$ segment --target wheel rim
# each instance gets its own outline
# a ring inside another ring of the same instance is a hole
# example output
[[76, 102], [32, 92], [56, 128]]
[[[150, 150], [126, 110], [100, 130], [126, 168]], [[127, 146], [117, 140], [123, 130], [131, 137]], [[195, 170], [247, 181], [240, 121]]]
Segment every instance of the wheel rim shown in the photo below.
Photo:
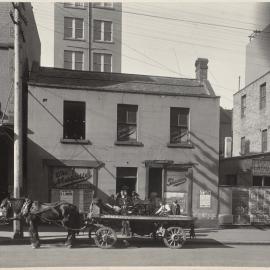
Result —
[[112, 230], [108, 228], [103, 228], [97, 232], [97, 238], [98, 242], [101, 247], [108, 247], [113, 245], [115, 241], [115, 236]]
[[180, 228], [169, 228], [166, 233], [165, 237], [168, 243], [171, 247], [178, 247], [182, 245], [185, 239], [184, 238], [184, 234], [182, 229]]

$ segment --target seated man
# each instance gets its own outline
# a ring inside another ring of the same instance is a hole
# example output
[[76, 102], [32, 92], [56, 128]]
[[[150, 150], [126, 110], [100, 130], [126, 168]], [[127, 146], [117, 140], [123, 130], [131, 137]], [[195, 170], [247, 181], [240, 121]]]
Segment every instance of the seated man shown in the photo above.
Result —
[[171, 209], [169, 205], [169, 203], [168, 205], [164, 199], [160, 204], [160, 208], [155, 212], [155, 215], [164, 216], [169, 215], [171, 213]]

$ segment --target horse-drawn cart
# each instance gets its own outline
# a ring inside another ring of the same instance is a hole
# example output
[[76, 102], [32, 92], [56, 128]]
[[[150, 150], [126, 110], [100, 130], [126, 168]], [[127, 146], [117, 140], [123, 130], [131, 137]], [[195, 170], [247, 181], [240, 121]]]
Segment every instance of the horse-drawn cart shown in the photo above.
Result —
[[173, 249], [177, 249], [181, 248], [186, 240], [186, 234], [184, 229], [191, 228], [193, 224], [193, 217], [179, 215], [159, 216], [151, 216], [129, 215], [120, 215], [98, 214], [91, 214], [89, 220], [91, 230], [90, 234], [94, 234], [94, 239], [97, 246], [101, 248], [110, 248], [114, 246], [118, 238], [125, 239], [130, 239], [136, 236], [146, 236], [151, 237], [154, 239], [163, 239], [164, 244], [168, 247]]

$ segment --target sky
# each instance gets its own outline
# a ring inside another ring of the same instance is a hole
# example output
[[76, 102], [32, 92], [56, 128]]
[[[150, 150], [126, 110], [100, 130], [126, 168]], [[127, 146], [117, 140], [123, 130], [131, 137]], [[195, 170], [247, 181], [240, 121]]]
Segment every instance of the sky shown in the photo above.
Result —
[[[220, 103], [224, 108], [231, 109], [233, 104], [233, 94], [238, 90], [240, 77], [240, 88], [244, 87], [245, 63], [245, 49], [249, 41], [249, 36], [253, 30], [261, 30], [270, 22], [267, 8], [270, 3], [265, 4], [253, 2], [210, 2], [182, 2], [178, 1], [168, 2], [137, 2], [123, 1], [122, 8], [122, 73], [129, 73], [178, 77], [195, 78], [195, 62], [197, 58], [208, 58], [208, 78], [216, 94], [221, 97]], [[32, 2], [41, 42], [41, 65], [53, 67], [54, 7], [52, 3]]]

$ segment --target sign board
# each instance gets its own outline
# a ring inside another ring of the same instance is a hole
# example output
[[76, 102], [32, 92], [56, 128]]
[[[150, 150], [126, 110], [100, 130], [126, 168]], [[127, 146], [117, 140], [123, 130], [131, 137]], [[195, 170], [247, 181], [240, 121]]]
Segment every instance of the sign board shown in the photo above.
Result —
[[62, 188], [67, 186], [79, 184], [85, 182], [83, 183], [93, 184], [93, 169], [89, 168], [85, 168], [67, 167], [53, 167], [52, 169], [52, 173], [53, 187], [56, 188]]
[[252, 174], [256, 176], [270, 176], [270, 160], [266, 160], [254, 159], [252, 161]]
[[167, 174], [165, 186], [165, 192], [183, 192], [183, 191], [187, 192], [188, 190], [188, 185], [187, 170], [167, 170]]
[[200, 204], [200, 208], [210, 208], [211, 206], [211, 191], [204, 190], [200, 190], [200, 201], [199, 199]]
[[73, 190], [60, 190], [60, 201], [65, 201], [69, 203], [73, 204]]

